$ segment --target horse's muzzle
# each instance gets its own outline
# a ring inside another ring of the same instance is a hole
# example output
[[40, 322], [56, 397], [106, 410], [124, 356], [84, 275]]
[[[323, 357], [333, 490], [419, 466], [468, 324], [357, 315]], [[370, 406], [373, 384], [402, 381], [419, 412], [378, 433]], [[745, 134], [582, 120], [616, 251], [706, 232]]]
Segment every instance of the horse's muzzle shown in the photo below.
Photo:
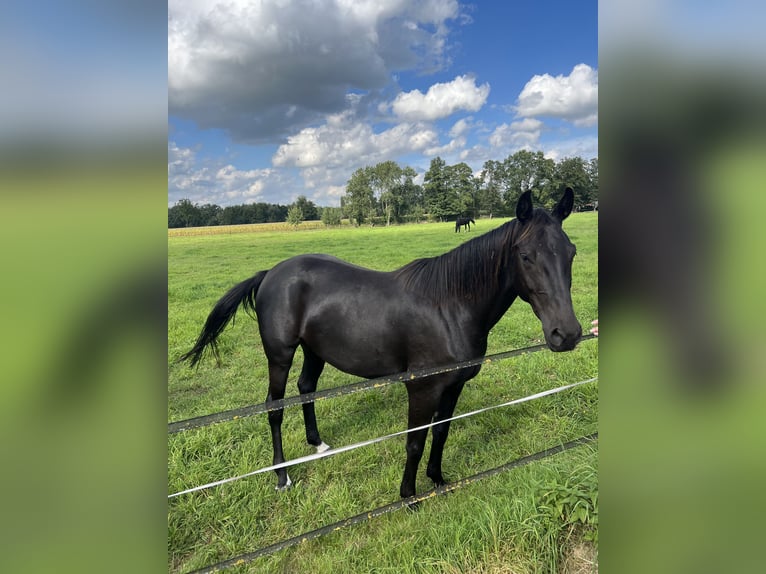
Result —
[[546, 338], [546, 342], [548, 346], [552, 351], [557, 352], [569, 351], [574, 349], [582, 335], [582, 330], [578, 323], [577, 328], [567, 330], [556, 327], [552, 329], [549, 333], [545, 332]]

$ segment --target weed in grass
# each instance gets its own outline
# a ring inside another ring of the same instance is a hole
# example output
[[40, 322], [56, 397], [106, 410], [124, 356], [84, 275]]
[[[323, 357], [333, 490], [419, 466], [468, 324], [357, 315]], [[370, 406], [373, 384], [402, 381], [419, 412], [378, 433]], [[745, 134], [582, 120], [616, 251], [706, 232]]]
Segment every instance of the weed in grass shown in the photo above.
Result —
[[589, 469], [584, 471], [580, 470], [567, 478], [564, 483], [555, 482], [544, 485], [541, 491], [540, 510], [562, 525], [572, 525], [585, 527], [584, 539], [598, 544], [598, 485], [596, 472]]

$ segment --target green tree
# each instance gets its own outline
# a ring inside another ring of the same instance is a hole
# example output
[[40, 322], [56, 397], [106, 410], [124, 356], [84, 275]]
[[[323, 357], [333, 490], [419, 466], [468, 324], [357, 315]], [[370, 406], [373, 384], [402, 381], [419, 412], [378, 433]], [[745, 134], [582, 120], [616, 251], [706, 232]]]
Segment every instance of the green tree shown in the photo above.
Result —
[[446, 162], [439, 157], [432, 159], [429, 169], [424, 176], [424, 186], [423, 191], [425, 206], [431, 216], [443, 220], [444, 217], [455, 213], [455, 208], [448, 199], [449, 182]]
[[397, 221], [402, 221], [409, 217], [419, 221], [423, 216], [424, 211], [423, 196], [423, 189], [413, 181], [417, 174], [415, 170], [409, 166], [402, 169], [401, 179], [399, 184], [392, 190], [396, 198], [396, 207], [395, 211]]
[[484, 163], [480, 180], [480, 185], [478, 193], [478, 211], [487, 213], [490, 218], [495, 214], [503, 211], [503, 204], [502, 191], [504, 183], [504, 172], [503, 163], [495, 160], [489, 160]]
[[168, 228], [179, 228], [184, 227], [184, 223], [181, 217], [181, 213], [176, 204], [168, 209]]
[[213, 226], [220, 225], [220, 214], [222, 210], [218, 205], [212, 204], [206, 204], [199, 207], [202, 224], [204, 226]]
[[342, 204], [349, 218], [355, 221], [357, 225], [362, 225], [374, 215], [375, 199], [372, 184], [372, 170], [368, 167], [356, 169], [347, 183], [346, 190], [346, 195]]
[[398, 198], [394, 191], [397, 186], [401, 183], [402, 169], [393, 161], [386, 161], [377, 164], [370, 169], [370, 183], [374, 194], [382, 211], [382, 215], [386, 218], [386, 226], [390, 225], [391, 218], [394, 213], [398, 203]]
[[466, 163], [463, 162], [446, 168], [448, 180], [448, 202], [454, 209], [453, 214], [475, 215], [476, 209], [476, 198], [477, 190], [476, 181], [473, 175], [472, 169]]
[[288, 209], [286, 222], [296, 227], [304, 220], [303, 214], [300, 207], [296, 204], [292, 204]]
[[556, 166], [554, 179], [556, 188], [559, 194], [568, 186], [572, 188], [574, 192], [574, 203], [576, 210], [586, 204], [591, 202], [591, 189], [590, 178], [588, 172], [588, 166], [582, 158], [578, 157], [572, 157], [561, 160]]
[[295, 199], [294, 205], [298, 206], [301, 210], [303, 216], [303, 220], [307, 221], [318, 220], [319, 216], [316, 205], [312, 201], [308, 200], [305, 196], [301, 195]]
[[587, 163], [586, 170], [588, 174], [590, 193], [590, 202], [597, 202], [599, 197], [599, 183], [598, 162], [598, 158], [593, 158]]
[[188, 199], [185, 198], [178, 201], [173, 207], [169, 209], [168, 220], [169, 227], [197, 227], [205, 225], [204, 217], [200, 208]]
[[236, 205], [232, 206], [228, 206], [224, 208], [220, 216], [221, 223], [224, 225], [237, 225], [249, 223], [248, 215], [243, 205]]
[[425, 211], [421, 205], [416, 205], [406, 214], [416, 223], [420, 223], [424, 219], [425, 215]]
[[342, 208], [338, 207], [324, 207], [322, 211], [321, 219], [325, 226], [337, 226], [341, 225], [342, 215]]
[[551, 192], [554, 174], [555, 164], [554, 160], [545, 158], [541, 151], [533, 152], [526, 150], [520, 150], [504, 160], [503, 165], [505, 178], [504, 200], [508, 209], [513, 209], [517, 202], [520, 195], [526, 191], [532, 189], [536, 190], [535, 199], [547, 207], [552, 207], [553, 204], [548, 205], [551, 201], [555, 201]]
[[277, 204], [269, 204], [267, 212], [267, 222], [279, 222], [286, 221], [288, 207]]

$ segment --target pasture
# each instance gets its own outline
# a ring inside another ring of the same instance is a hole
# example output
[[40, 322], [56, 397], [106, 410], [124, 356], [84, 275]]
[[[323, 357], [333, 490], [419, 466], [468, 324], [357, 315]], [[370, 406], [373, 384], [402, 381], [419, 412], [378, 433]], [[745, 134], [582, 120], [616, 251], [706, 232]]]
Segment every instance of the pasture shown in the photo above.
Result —
[[[595, 559], [594, 543], [597, 524], [597, 442], [481, 481], [448, 495], [423, 502], [418, 512], [399, 511], [268, 556], [231, 570], [235, 572], [523, 572], [588, 571]], [[255, 229], [247, 232], [168, 235], [168, 422], [263, 402], [267, 391], [267, 368], [255, 320], [241, 312], [220, 338], [221, 367], [209, 356], [195, 370], [173, 361], [192, 346], [213, 304], [234, 284], [295, 254], [323, 252], [372, 269], [392, 270], [416, 258], [438, 255], [508, 220], [478, 220], [469, 233], [454, 233], [454, 223], [437, 223], [378, 228]], [[168, 568], [174, 572], [188, 572], [397, 500], [404, 458], [404, 436], [385, 442], [291, 468], [292, 489], [276, 493], [273, 472], [168, 500]], [[552, 396], [453, 422], [444, 454], [444, 469], [447, 480], [462, 478], [597, 430], [598, 390], [595, 382]], [[262, 415], [168, 436], [168, 493], [269, 466], [272, 454], [268, 421]], [[588, 340], [569, 353], [538, 352], [486, 365], [475, 379], [468, 382], [459, 400], [456, 414], [530, 395], [545, 389], [597, 376], [598, 341]], [[317, 420], [323, 439], [334, 448], [406, 429], [407, 398], [405, 388], [399, 384], [316, 403]], [[577, 317], [586, 333], [591, 320], [597, 317], [597, 212], [573, 213], [563, 225], [578, 251], [573, 267], [572, 299]], [[539, 322], [528, 305], [518, 299], [489, 335], [488, 354], [544, 342]], [[301, 408], [286, 408], [282, 435], [287, 460], [314, 452], [305, 440]], [[327, 365], [318, 385], [321, 390], [357, 381]], [[425, 472], [425, 456], [417, 477], [418, 493], [433, 487]], [[297, 394], [295, 383], [301, 362], [299, 349], [288, 385], [288, 396]]]

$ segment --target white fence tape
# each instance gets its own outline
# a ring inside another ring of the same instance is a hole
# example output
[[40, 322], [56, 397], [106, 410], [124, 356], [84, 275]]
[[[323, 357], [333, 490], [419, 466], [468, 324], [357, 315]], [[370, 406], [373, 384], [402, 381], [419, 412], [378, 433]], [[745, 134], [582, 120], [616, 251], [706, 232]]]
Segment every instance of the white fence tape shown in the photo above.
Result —
[[380, 442], [415, 431], [429, 428], [444, 423], [468, 417], [495, 409], [509, 406], [533, 400], [557, 393], [588, 383], [596, 381], [598, 377], [554, 388], [500, 404], [479, 409], [452, 417], [442, 421], [434, 422], [380, 437], [308, 455], [252, 471], [245, 474], [220, 480], [188, 489], [168, 495], [169, 499], [174, 497], [218, 486], [245, 478], [250, 476], [280, 469], [331, 456]]

